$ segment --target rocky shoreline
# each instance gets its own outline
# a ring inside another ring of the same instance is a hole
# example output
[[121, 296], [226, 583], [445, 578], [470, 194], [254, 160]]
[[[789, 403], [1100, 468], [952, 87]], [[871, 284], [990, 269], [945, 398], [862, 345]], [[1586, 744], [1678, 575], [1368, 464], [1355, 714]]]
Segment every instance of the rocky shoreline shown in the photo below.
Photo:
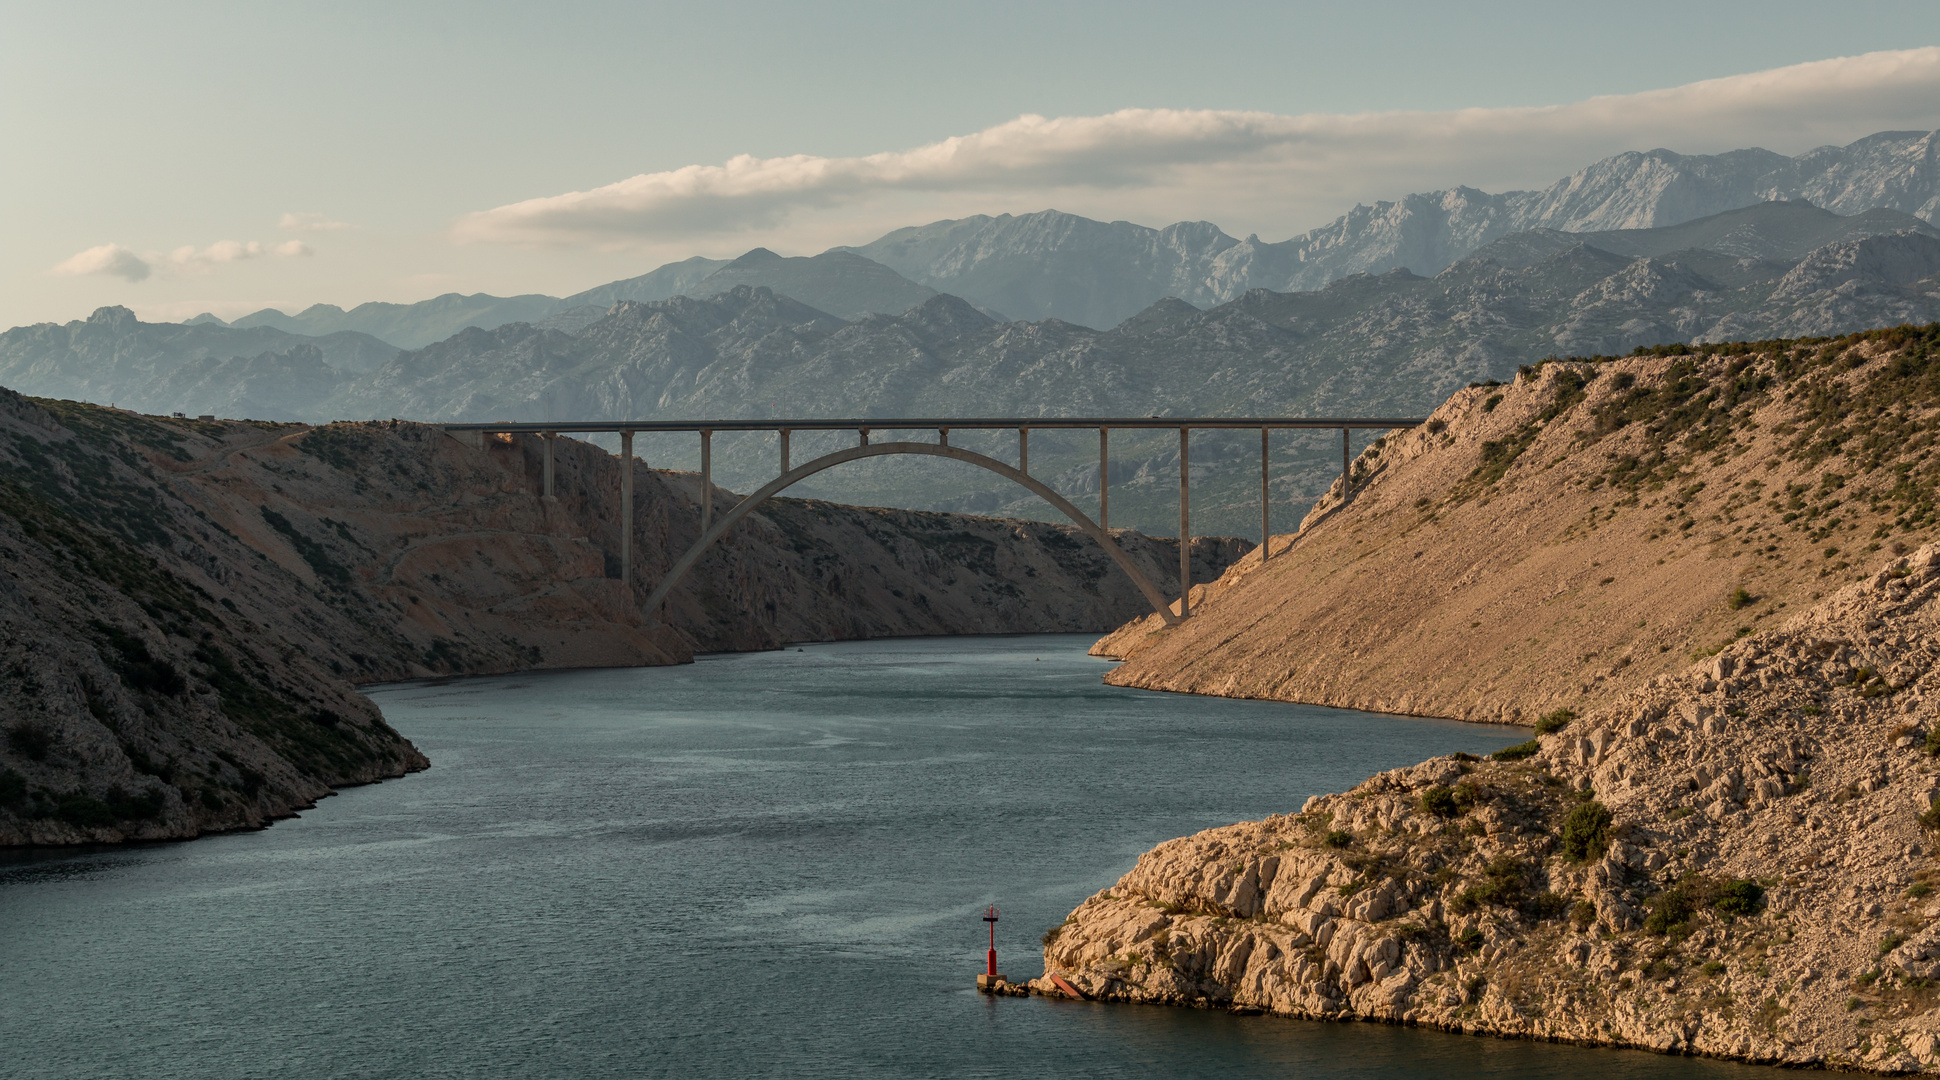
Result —
[[1648, 1049], [1792, 1066], [1903, 1072], [1940, 1070], [1940, 811], [1933, 808], [1940, 785], [1940, 545], [1925, 545], [1777, 627], [1745, 638], [1679, 673], [1658, 677], [1585, 716], [1547, 715], [1533, 741], [1480, 760], [1457, 755], [1378, 775], [1347, 792], [1313, 799], [1299, 811], [1166, 842], [1046, 936], [1044, 993], [1057, 976], [1097, 999], [1257, 1010], [1285, 1016], [1417, 1024], [1466, 1033]]

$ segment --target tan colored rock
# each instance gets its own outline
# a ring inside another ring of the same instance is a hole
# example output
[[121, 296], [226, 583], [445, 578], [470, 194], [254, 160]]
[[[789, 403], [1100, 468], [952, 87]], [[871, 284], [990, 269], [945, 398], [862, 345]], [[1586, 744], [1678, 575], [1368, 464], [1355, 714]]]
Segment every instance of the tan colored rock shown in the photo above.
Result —
[[[1930, 433], [1940, 400], [1919, 374], [1902, 373], [1900, 359], [1934, 346], [1915, 332], [1912, 346], [1874, 337], [1772, 349], [1762, 353], [1547, 364], [1508, 385], [1461, 390], [1435, 411], [1426, 427], [1391, 434], [1359, 457], [1354, 498], [1343, 507], [1339, 482], [1292, 537], [1274, 538], [1272, 560], [1242, 559], [1218, 582], [1195, 589], [1194, 618], [1175, 630], [1143, 616], [1100, 641], [1093, 652], [1127, 660], [1108, 679], [1116, 685], [1525, 724], [1561, 706], [1585, 713], [1721, 647], [1740, 632], [1765, 629], [1833, 593], [1897, 543], [1902, 551], [1934, 538]], [[1707, 673], [1714, 683], [1781, 677], [1773, 673]], [[1818, 410], [1825, 401], [1845, 402], [1848, 419]]]
[[[1940, 1030], [1940, 906], [1925, 898], [1940, 884], [1936, 829], [1922, 824], [1940, 775], [1924, 734], [1940, 723], [1940, 545], [1926, 545], [1774, 629], [1744, 639], [1684, 671], [1656, 678], [1550, 735], [1523, 761], [1442, 759], [1378, 775], [1348, 792], [1311, 800], [1301, 813], [1216, 829], [1157, 846], [1114, 886], [1083, 903], [1045, 948], [1046, 968], [1103, 1000], [1254, 1007], [1290, 1016], [1406, 1021], [1461, 1031], [1887, 1072], [1940, 1068], [1934, 1034]], [[1577, 861], [1568, 855], [1571, 810], [1590, 804], [1609, 812], [1608, 844]], [[1763, 897], [1747, 912], [1731, 908], [1730, 885], [1749, 881]], [[1443, 817], [1422, 801], [1429, 790], [1451, 793], [1459, 807]]]

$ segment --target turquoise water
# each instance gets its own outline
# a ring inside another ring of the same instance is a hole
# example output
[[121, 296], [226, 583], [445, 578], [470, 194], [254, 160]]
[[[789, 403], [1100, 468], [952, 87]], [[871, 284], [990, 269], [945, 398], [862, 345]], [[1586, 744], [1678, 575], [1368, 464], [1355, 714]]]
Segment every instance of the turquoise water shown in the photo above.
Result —
[[1000, 967], [1014, 978], [1038, 974], [1037, 936], [1162, 839], [1297, 807], [1311, 794], [1344, 789], [1373, 772], [1459, 749], [1482, 753], [1524, 737], [1506, 729], [1277, 704], [1145, 693], [1104, 686], [1086, 636], [1036, 636], [849, 643], [708, 659], [684, 668], [564, 672], [375, 687], [371, 697], [434, 761], [430, 772], [345, 793], [267, 831], [140, 848], [18, 857], [0, 864], [0, 1073], [10, 1077], [1122, 1077], [1708, 1076], [1769, 1073], [1720, 1063], [1472, 1038], [1373, 1025], [1312, 1023], [1180, 1009], [981, 997], [971, 987], [984, 950], [983, 905], [998, 903]]

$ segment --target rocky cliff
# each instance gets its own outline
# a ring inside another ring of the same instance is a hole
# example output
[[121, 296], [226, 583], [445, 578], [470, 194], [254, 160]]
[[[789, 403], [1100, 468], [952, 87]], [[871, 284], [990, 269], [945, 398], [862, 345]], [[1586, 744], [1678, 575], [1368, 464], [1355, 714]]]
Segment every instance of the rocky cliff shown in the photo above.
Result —
[[1046, 936], [1044, 993], [1062, 993], [1051, 975], [1096, 998], [1430, 1025], [1465, 1032], [1882, 1071], [1940, 1070], [1940, 868], [1931, 857], [1940, 841], [1940, 544], [1933, 544], [1940, 402], [1940, 326], [1529, 369], [1511, 386], [1478, 386], [1455, 396], [1424, 428], [1386, 438], [1264, 567], [1251, 558], [1199, 593], [1197, 616], [1178, 631], [1141, 621], [1106, 639], [1098, 651], [1132, 655], [1110, 682], [1536, 724], [1536, 738], [1482, 760], [1459, 754], [1384, 774], [1288, 813], [1164, 843]]
[[1736, 642], [1701, 663], [1650, 680], [1580, 718], [1550, 717], [1538, 738], [1480, 761], [1462, 754], [1387, 773], [1290, 813], [1166, 842], [1046, 936], [1044, 993], [1060, 993], [1050, 974], [1097, 998], [1428, 1025], [1466, 1032], [1888, 1072], [1940, 1069], [1940, 902], [1935, 901], [1940, 737], [1940, 545], [1895, 558], [1781, 625]]
[[[667, 604], [665, 625], [640, 613], [637, 600], [698, 534], [698, 478], [636, 467], [636, 593], [619, 583], [618, 460], [585, 443], [559, 440], [556, 499], [539, 498], [541, 448], [535, 439], [465, 445], [434, 427], [397, 423], [308, 425], [174, 420], [0, 393], [0, 832], [0, 845], [169, 838], [258, 825], [306, 806], [335, 787], [399, 775], [427, 763], [353, 688], [354, 682], [535, 668], [677, 663], [696, 650], [770, 648], [784, 642], [892, 635], [1101, 629], [1129, 616], [1143, 600], [1106, 557], [1072, 530], [1044, 524], [777, 500], [712, 550]], [[1177, 546], [1122, 532], [1120, 540], [1161, 584], [1175, 585]], [[1245, 543], [1210, 539], [1196, 544], [1197, 573], [1215, 576], [1247, 549]]]

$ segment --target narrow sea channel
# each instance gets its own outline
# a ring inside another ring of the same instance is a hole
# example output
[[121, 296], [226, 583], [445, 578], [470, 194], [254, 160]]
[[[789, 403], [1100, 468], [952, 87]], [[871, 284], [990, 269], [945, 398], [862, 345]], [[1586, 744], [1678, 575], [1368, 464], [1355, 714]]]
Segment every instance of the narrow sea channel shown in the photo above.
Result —
[[1162, 839], [1299, 807], [1308, 795], [1343, 789], [1374, 772], [1457, 750], [1484, 753], [1522, 737], [1497, 728], [1287, 705], [1146, 693], [1103, 686], [1106, 663], [1085, 656], [1089, 635], [878, 641], [709, 658], [682, 668], [580, 671], [392, 685], [370, 691], [389, 719], [432, 758], [430, 772], [345, 793], [266, 831], [124, 850], [15, 856], [0, 862], [0, 1074], [16, 1078], [181, 1077], [1296, 1077], [1308, 1078], [1773, 1076], [1768, 1070], [1644, 1054], [1478, 1039], [1375, 1025], [1309, 1023], [1190, 1010], [980, 997], [972, 987], [984, 946], [983, 905], [998, 903], [1000, 967], [1014, 979], [1039, 973], [1038, 936]]

